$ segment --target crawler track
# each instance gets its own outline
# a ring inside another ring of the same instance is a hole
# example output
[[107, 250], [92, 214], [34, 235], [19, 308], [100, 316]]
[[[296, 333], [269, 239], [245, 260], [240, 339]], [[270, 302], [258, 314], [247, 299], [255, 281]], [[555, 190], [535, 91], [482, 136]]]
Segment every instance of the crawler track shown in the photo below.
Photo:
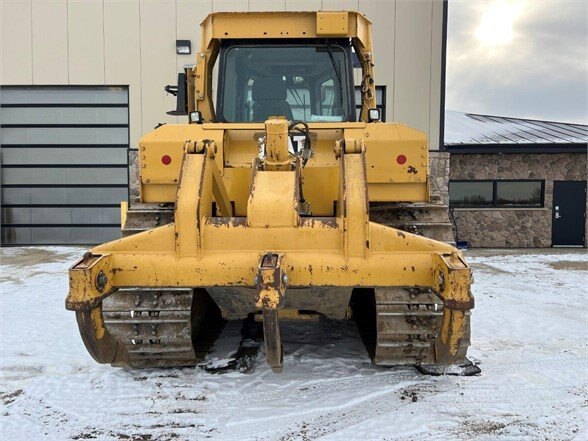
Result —
[[[103, 301], [102, 312], [106, 328], [113, 337], [125, 346], [128, 357], [128, 366], [134, 368], [194, 366], [203, 360], [216, 341], [225, 323], [220, 317], [220, 312], [204, 289], [169, 289], [131, 288], [119, 290]], [[354, 299], [354, 315], [369, 353], [374, 363], [383, 366], [430, 366], [435, 365], [434, 342], [440, 330], [443, 312], [443, 303], [431, 290], [394, 288], [377, 288], [371, 292], [364, 290], [359, 291]], [[470, 326], [468, 317], [465, 333], [466, 337], [461, 344], [457, 362], [466, 361], [466, 353], [469, 346]]]
[[[430, 290], [396, 288], [377, 288], [370, 302], [358, 303], [354, 309], [357, 323], [369, 353], [375, 364], [385, 366], [411, 365], [416, 366], [435, 365], [434, 342], [441, 328], [443, 312], [443, 302]], [[470, 321], [468, 316], [464, 338], [459, 350], [458, 362], [466, 360], [467, 349], [470, 344]]]
[[134, 368], [192, 366], [204, 357], [216, 340], [224, 324], [216, 308], [204, 290], [182, 289], [164, 289], [135, 288], [119, 290], [104, 300], [102, 306], [102, 312], [106, 328], [113, 337], [125, 346], [129, 359], [128, 366]]

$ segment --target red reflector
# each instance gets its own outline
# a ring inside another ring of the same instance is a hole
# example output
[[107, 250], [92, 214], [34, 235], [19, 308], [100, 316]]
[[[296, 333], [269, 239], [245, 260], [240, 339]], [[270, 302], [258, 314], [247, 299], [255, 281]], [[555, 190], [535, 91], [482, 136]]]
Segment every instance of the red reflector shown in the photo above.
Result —
[[169, 155], [165, 155], [163, 156], [162, 156], [161, 160], [164, 165], [168, 165], [170, 164], [172, 160], [170, 156]]
[[406, 163], [407, 159], [405, 155], [398, 155], [396, 159], [398, 164], [402, 165]]

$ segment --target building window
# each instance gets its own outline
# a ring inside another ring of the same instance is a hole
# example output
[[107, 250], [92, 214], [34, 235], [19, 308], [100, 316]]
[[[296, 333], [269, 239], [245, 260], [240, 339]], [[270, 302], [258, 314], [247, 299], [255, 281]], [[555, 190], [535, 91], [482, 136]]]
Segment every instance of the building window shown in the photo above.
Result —
[[[381, 118], [382, 122], [386, 122], [386, 86], [380, 85], [376, 85], [376, 108], [380, 109]], [[356, 115], [356, 119], [359, 120], [359, 114], [360, 116], [362, 102], [361, 97], [361, 86], [355, 86], [355, 93]]]
[[466, 181], [450, 181], [449, 186], [449, 202], [451, 207], [492, 208], [536, 208], [544, 206], [544, 181], [540, 180], [470, 180]]
[[457, 206], [491, 206], [493, 203], [493, 181], [471, 181], [469, 182], [450, 182], [450, 205]]
[[542, 207], [542, 202], [543, 188], [542, 181], [496, 181], [496, 206], [523, 206]]

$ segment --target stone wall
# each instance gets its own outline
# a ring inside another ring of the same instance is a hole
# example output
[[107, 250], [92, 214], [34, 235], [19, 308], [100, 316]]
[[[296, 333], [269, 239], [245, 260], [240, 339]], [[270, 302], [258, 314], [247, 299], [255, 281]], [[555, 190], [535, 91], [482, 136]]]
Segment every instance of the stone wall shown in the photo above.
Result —
[[450, 180], [487, 179], [545, 179], [545, 201], [544, 208], [517, 209], [513, 208], [505, 209], [483, 208], [476, 209], [456, 208], [452, 210], [459, 240], [467, 241], [471, 247], [551, 247], [552, 208], [553, 203], [553, 180], [587, 180], [587, 162], [585, 153], [575, 153], [573, 154], [451, 154]]
[[450, 154], [446, 152], [434, 151], [430, 151], [429, 155], [430, 171], [429, 188], [431, 199], [444, 204], [448, 206], [448, 187], [450, 168]]
[[128, 173], [129, 191], [130, 199], [129, 203], [135, 203], [139, 202], [140, 196], [140, 176], [138, 158], [138, 150], [134, 149], [128, 149], [128, 160], [129, 168]]

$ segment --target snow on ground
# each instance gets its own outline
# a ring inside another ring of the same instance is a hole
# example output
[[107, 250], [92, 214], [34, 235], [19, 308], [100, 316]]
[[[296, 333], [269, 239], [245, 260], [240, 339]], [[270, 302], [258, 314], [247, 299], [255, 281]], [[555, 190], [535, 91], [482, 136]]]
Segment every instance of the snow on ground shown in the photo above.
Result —
[[553, 250], [518, 252], [468, 251], [467, 256], [475, 271], [473, 329], [471, 358], [480, 363], [482, 374], [476, 377], [433, 377], [420, 375], [412, 368], [385, 369], [371, 366], [354, 324], [309, 323], [284, 325], [285, 363], [283, 374], [272, 374], [259, 355], [253, 372], [214, 374], [195, 368], [131, 371], [96, 364], [86, 352], [78, 334], [73, 313], [64, 310], [64, 299], [67, 289], [67, 268], [84, 250], [72, 248], [1, 249], [0, 338], [0, 438], [5, 440], [126, 439], [149, 440], [219, 439], [228, 440], [267, 439], [271, 440], [308, 439], [342, 440], [359, 439], [413, 440], [428, 439], [487, 440], [588, 439], [586, 343], [587, 339], [586, 288], [588, 257], [583, 251]]

